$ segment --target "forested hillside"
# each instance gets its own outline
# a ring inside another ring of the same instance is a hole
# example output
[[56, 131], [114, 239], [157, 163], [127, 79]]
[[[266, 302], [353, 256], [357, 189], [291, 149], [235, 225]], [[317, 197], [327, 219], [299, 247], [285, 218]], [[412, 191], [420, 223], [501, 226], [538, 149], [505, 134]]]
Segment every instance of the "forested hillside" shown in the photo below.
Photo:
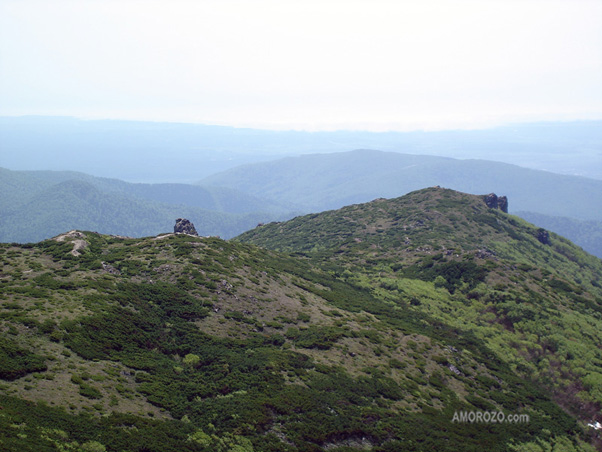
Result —
[[379, 197], [395, 198], [414, 190], [437, 185], [469, 193], [484, 193], [493, 192], [505, 195], [511, 200], [510, 211], [528, 211], [555, 216], [564, 216], [587, 220], [602, 220], [602, 211], [596, 207], [602, 204], [602, 180], [560, 175], [544, 171], [531, 170], [513, 165], [483, 160], [462, 160], [440, 157], [404, 154], [367, 150], [358, 150], [349, 152], [306, 155], [241, 166], [209, 177], [201, 181], [202, 186], [219, 186], [231, 188], [249, 194], [296, 205], [312, 212], [338, 208], [354, 203], [366, 202]]
[[[461, 160], [439, 157], [364, 150], [343, 153], [306, 155], [238, 167], [212, 176], [200, 181], [203, 186], [221, 186], [285, 203], [307, 212], [318, 212], [342, 207], [349, 204], [367, 202], [377, 198], [395, 198], [414, 190], [437, 185], [469, 193], [483, 193], [494, 192], [508, 196], [510, 213], [529, 212], [529, 220], [569, 238], [592, 254], [602, 257], [602, 240], [596, 224], [602, 220], [602, 181], [522, 168], [517, 166], [484, 160]], [[580, 227], [568, 227], [559, 217], [575, 220]]]
[[[73, 231], [33, 245], [0, 245], [0, 449], [11, 451], [68, 450], [130, 451], [391, 451], [572, 450], [593, 451], [600, 433], [586, 424], [600, 420], [601, 396], [602, 264], [564, 239], [485, 205], [484, 198], [441, 189], [427, 189], [394, 200], [383, 200], [259, 227], [233, 241], [174, 233], [135, 239]], [[457, 420], [458, 412], [500, 413], [516, 422], [480, 424]], [[270, 251], [241, 241], [253, 242], [288, 252]]]
[[259, 222], [293, 217], [289, 209], [276, 202], [272, 202], [226, 188], [207, 188], [183, 184], [133, 184], [114, 179], [97, 178], [83, 173], [42, 171], [11, 171], [0, 168], [0, 242], [33, 242], [49, 238], [71, 229], [80, 229], [98, 231], [102, 233], [139, 237], [153, 235], [170, 230], [176, 217], [187, 217], [194, 221], [202, 235], [217, 235], [228, 239], [254, 226]]

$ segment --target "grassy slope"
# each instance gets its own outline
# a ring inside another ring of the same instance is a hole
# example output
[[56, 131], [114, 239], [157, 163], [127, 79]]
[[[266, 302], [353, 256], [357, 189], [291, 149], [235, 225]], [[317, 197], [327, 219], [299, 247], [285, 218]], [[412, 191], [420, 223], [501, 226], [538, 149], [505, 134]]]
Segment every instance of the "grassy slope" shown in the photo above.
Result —
[[570, 238], [573, 242], [598, 257], [602, 259], [602, 221], [582, 221], [564, 217], [558, 217], [548, 216], [531, 212], [517, 212], [516, 214], [522, 218], [530, 222], [555, 232], [560, 235]]
[[[0, 246], [0, 332], [2, 339], [0, 367], [0, 443], [2, 450], [81, 450], [222, 451], [371, 450], [506, 450], [510, 446], [541, 440], [541, 444], [564, 443], [587, 450], [578, 438], [587, 439], [577, 422], [557, 407], [536, 385], [515, 375], [513, 366], [496, 357], [474, 333], [460, 325], [451, 325], [408, 304], [391, 302], [387, 293], [373, 293], [333, 278], [330, 271], [312, 269], [311, 263], [239, 243], [179, 235], [129, 239], [76, 232], [28, 246], [4, 245]], [[478, 409], [530, 415], [530, 423], [486, 426], [451, 422], [455, 411]], [[450, 297], [427, 282], [414, 280], [417, 293], [424, 290], [443, 303]]]
[[314, 215], [299, 217], [284, 223], [272, 223], [243, 234], [237, 239], [274, 249], [300, 253], [345, 281], [365, 289], [394, 306], [429, 315], [447, 324], [470, 331], [518, 374], [531, 379], [547, 389], [563, 407], [586, 421], [602, 416], [602, 352], [599, 346], [602, 341], [602, 261], [585, 253], [562, 237], [552, 234], [548, 245], [537, 240], [539, 229], [517, 217], [487, 208], [482, 198], [443, 189], [433, 188], [418, 191], [398, 199], [381, 200]]

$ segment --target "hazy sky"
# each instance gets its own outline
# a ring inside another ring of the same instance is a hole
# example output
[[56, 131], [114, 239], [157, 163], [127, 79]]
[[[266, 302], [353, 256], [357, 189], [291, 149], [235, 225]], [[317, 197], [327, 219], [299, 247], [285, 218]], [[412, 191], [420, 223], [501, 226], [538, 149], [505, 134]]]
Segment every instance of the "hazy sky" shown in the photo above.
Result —
[[0, 115], [44, 114], [96, 118], [117, 118], [178, 121], [270, 128], [395, 130], [474, 127], [510, 121], [602, 118], [602, 0], [273, 0], [0, 0]]

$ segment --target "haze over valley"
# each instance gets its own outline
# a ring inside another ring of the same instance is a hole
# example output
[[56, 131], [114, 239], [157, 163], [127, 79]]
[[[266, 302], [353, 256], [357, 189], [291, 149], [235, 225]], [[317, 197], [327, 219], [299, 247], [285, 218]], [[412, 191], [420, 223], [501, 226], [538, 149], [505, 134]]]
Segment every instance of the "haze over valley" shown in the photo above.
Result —
[[563, 174], [602, 179], [602, 121], [518, 123], [488, 129], [399, 132], [375, 132], [344, 130], [330, 132], [280, 131], [180, 123], [104, 120], [84, 120], [67, 117], [0, 117], [0, 141], [3, 151], [0, 155], [0, 167], [15, 170], [68, 170], [84, 172], [96, 176], [122, 179], [131, 182], [156, 183], [194, 183], [215, 173], [244, 164], [306, 154], [342, 152], [363, 149], [464, 159], [484, 159]]

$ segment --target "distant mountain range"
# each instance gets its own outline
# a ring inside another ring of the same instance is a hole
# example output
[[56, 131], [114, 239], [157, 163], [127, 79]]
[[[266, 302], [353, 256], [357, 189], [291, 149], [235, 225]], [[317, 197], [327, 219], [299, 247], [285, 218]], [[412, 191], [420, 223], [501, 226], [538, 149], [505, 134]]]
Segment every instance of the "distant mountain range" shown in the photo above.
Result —
[[[578, 244], [602, 257], [602, 243], [598, 226], [602, 220], [602, 181], [528, 169], [509, 164], [480, 160], [461, 160], [442, 157], [412, 155], [368, 150], [359, 150], [343, 153], [306, 155], [247, 165], [231, 169], [204, 179], [200, 183], [204, 186], [226, 187], [249, 194], [283, 202], [300, 210], [315, 212], [339, 208], [349, 204], [365, 202], [379, 197], [392, 198], [425, 187], [438, 185], [469, 193], [481, 193], [494, 192], [508, 197], [510, 212], [520, 212], [556, 232], [564, 233]], [[548, 217], [564, 217], [572, 219], [570, 229]]]
[[25, 116], [21, 117], [0, 117], [0, 167], [16, 170], [74, 170], [100, 176], [147, 183], [178, 182], [190, 183], [218, 172], [244, 164], [272, 160], [279, 157], [313, 153], [347, 152], [356, 149], [372, 149], [422, 155], [431, 155], [465, 159], [481, 158], [559, 173], [602, 179], [602, 121], [554, 122], [514, 124], [485, 130], [386, 132], [338, 131], [328, 132], [273, 131], [193, 124], [106, 120], [82, 120], [66, 117]]
[[425, 187], [437, 185], [469, 193], [495, 192], [509, 197], [511, 211], [532, 211], [548, 215], [563, 216], [586, 220], [602, 220], [602, 193], [602, 181], [528, 169], [509, 164], [480, 160], [462, 160], [440, 157], [403, 154], [370, 150], [358, 150], [342, 153], [306, 155], [241, 166], [203, 179], [200, 183], [204, 186], [220, 186], [282, 202], [313, 212], [337, 208], [353, 203], [366, 202], [378, 197], [392, 198]]
[[508, 164], [483, 160], [467, 160], [367, 150], [357, 150], [348, 152], [305, 155], [239, 166], [203, 179], [198, 185], [184, 184], [152, 184], [130, 183], [115, 179], [100, 178], [76, 172], [0, 170], [0, 188], [3, 195], [0, 201], [0, 241], [31, 242], [51, 237], [65, 230], [79, 229], [141, 237], [171, 230], [175, 218], [185, 217], [194, 222], [201, 235], [217, 235], [228, 239], [264, 222], [288, 219], [301, 213], [318, 212], [381, 198], [393, 198], [417, 189], [438, 185], [469, 193], [495, 193], [508, 196], [510, 213], [518, 213], [543, 227], [564, 235], [590, 252], [602, 258], [602, 240], [601, 236], [602, 208], [602, 180], [584, 178], [528, 169]]
[[198, 186], [181, 184], [133, 184], [114, 179], [98, 178], [81, 173], [44, 171], [22, 172], [0, 169], [0, 214], [0, 242], [34, 242], [54, 236], [64, 231], [76, 228], [106, 233], [142, 237], [172, 230], [174, 221], [177, 217], [187, 217], [193, 221], [202, 235], [217, 235], [227, 238], [238, 234], [254, 226], [260, 221], [289, 218], [295, 214], [279, 204], [225, 188], [206, 188]]

